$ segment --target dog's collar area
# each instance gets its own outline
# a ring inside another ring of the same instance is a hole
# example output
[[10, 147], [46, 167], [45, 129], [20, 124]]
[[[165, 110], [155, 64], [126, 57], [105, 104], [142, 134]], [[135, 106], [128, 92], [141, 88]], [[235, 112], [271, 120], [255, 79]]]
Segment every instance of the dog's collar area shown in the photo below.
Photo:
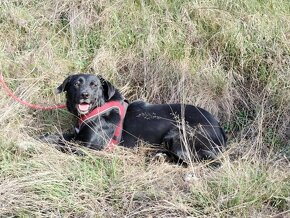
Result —
[[113, 136], [109, 141], [109, 143], [105, 146], [105, 150], [110, 151], [114, 149], [119, 143], [121, 139], [121, 137], [123, 126], [124, 119], [128, 105], [128, 104], [125, 100], [121, 102], [117, 101], [112, 101], [108, 102], [101, 106], [96, 108], [90, 112], [86, 114], [80, 116], [78, 128], [75, 129], [77, 133], [81, 130], [81, 128], [85, 125], [92, 119], [98, 117], [107, 112], [113, 109], [117, 109], [120, 115], [120, 120], [115, 131]]

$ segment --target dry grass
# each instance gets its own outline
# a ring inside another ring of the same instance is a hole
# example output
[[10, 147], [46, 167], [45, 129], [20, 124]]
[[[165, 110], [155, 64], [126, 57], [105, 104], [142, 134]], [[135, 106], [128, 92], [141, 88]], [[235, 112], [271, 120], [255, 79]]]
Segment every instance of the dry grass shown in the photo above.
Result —
[[213, 171], [200, 162], [187, 169], [162, 162], [148, 161], [142, 149], [138, 151], [119, 148], [113, 153], [88, 151], [88, 157], [78, 157], [58, 152], [49, 145], [37, 142], [34, 138], [48, 131], [69, 131], [73, 118], [65, 111], [33, 111], [14, 102], [0, 88], [0, 149], [0, 216], [7, 217], [56, 217], [240, 217], [288, 217], [290, 208], [290, 183], [289, 114], [290, 102], [289, 57], [290, 27], [289, 21], [290, 3], [285, 0], [257, 1], [233, 1], [229, 0], [215, 1], [103, 1], [47, 0], [43, 1], [25, 0], [5, 1], [0, 1], [0, 68], [10, 87], [23, 99], [44, 104], [64, 101], [64, 96], [55, 96], [53, 91], [67, 75], [73, 72], [89, 72], [101, 74], [115, 84], [130, 100], [141, 99], [151, 102], [185, 102], [204, 107], [220, 119], [229, 136], [228, 151], [224, 154], [222, 167]]

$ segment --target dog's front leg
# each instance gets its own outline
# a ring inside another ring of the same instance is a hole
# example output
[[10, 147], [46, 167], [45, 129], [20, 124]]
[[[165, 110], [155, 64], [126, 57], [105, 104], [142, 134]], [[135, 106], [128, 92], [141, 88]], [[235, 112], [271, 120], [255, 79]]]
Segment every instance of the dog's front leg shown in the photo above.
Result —
[[62, 134], [64, 135], [56, 134], [46, 134], [42, 136], [38, 139], [42, 142], [50, 144], [53, 144], [56, 149], [65, 153], [71, 153], [76, 154], [80, 156], [84, 156], [86, 154], [71, 143], [75, 138], [75, 134]]
[[90, 120], [84, 125], [80, 129], [77, 133], [75, 139], [76, 141], [80, 142], [83, 146], [96, 150], [101, 150], [105, 149], [113, 138], [117, 127], [120, 121], [120, 115], [116, 109], [113, 109], [103, 114], [99, 117], [94, 118]]
[[46, 143], [53, 144], [66, 144], [64, 143], [69, 142], [73, 140], [75, 136], [75, 134], [62, 134], [64, 135], [56, 134], [52, 134], [46, 133], [46, 134], [39, 137], [39, 140]]

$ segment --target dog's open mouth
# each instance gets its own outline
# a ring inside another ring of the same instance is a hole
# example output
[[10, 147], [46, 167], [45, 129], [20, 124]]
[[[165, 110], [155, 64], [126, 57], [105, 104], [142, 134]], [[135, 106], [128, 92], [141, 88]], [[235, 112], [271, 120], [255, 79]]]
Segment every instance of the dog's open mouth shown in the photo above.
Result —
[[86, 114], [90, 111], [91, 107], [91, 104], [87, 103], [79, 103], [81, 104], [77, 104], [76, 107], [80, 115], [81, 114]]

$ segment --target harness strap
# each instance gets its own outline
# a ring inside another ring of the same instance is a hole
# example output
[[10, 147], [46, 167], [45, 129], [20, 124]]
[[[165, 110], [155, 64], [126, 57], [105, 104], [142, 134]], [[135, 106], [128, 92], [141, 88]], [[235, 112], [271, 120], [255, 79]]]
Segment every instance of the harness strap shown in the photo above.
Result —
[[117, 109], [119, 112], [120, 116], [120, 120], [116, 128], [113, 136], [110, 140], [105, 149], [109, 151], [114, 149], [119, 143], [121, 139], [121, 135], [123, 127], [123, 123], [126, 112], [128, 105], [128, 103], [124, 101], [123, 102], [115, 101], [110, 101], [101, 106], [96, 108], [89, 113], [81, 116], [79, 120], [79, 127], [77, 131], [79, 131], [83, 125], [86, 125], [90, 119], [100, 116], [105, 113], [113, 109]]

